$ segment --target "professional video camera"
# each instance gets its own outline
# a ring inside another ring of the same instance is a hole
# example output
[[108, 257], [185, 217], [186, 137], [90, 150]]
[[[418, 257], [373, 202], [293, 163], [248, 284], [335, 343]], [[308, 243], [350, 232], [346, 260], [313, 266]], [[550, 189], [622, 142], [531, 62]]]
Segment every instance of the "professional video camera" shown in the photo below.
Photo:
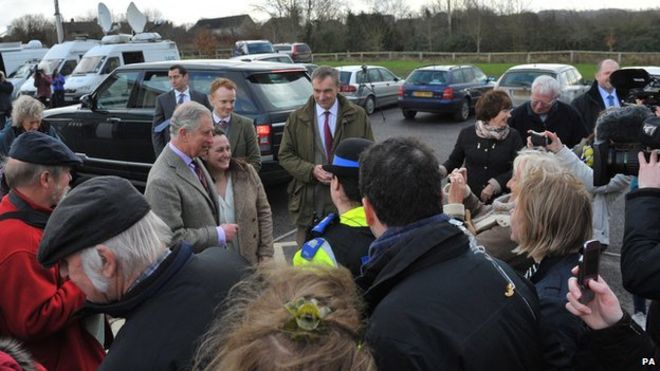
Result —
[[600, 116], [596, 123], [596, 139], [593, 146], [594, 157], [593, 170], [593, 186], [600, 186], [608, 184], [610, 179], [616, 174], [637, 175], [639, 170], [638, 154], [640, 151], [649, 152], [655, 149], [660, 149], [660, 118], [656, 117], [648, 107], [639, 105], [631, 105], [620, 108], [609, 109]]
[[640, 102], [648, 107], [653, 111], [660, 103], [660, 80], [653, 77], [644, 69], [623, 69], [615, 71], [611, 74], [610, 79], [612, 86], [616, 89], [618, 96], [622, 98], [626, 103], [635, 104]]

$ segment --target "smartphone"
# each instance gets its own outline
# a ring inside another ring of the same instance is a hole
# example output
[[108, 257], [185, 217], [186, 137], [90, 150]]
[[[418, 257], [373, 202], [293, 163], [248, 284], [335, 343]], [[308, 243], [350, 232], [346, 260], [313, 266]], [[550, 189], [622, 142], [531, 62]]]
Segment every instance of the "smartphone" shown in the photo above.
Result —
[[529, 131], [529, 132], [531, 139], [532, 145], [535, 147], [545, 147], [549, 144], [548, 137], [543, 133], [541, 133], [533, 131]]
[[599, 269], [599, 264], [601, 252], [601, 243], [597, 240], [590, 240], [584, 243], [581, 256], [578, 263], [579, 269], [577, 280], [582, 294], [579, 301], [584, 304], [588, 303], [594, 299], [594, 293], [588, 288], [587, 281], [591, 279], [596, 280], [598, 279]]

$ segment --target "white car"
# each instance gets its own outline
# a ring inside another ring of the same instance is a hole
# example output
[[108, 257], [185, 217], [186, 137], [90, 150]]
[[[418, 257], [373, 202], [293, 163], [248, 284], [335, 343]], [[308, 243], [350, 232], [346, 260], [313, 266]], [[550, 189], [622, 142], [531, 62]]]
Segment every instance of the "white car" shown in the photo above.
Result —
[[357, 65], [336, 67], [340, 74], [340, 92], [349, 100], [365, 108], [367, 114], [373, 113], [376, 108], [390, 105], [397, 104], [399, 88], [403, 85], [404, 80], [385, 68], [380, 66], [365, 65], [361, 66]]
[[510, 97], [514, 107], [518, 106], [530, 100], [531, 90], [531, 86], [535, 78], [542, 75], [548, 75], [558, 80], [561, 87], [561, 92], [559, 100], [568, 103], [588, 90], [591, 87], [585, 83], [579, 71], [573, 66], [566, 64], [541, 64], [528, 64], [515, 66], [510, 68], [500, 77], [495, 85], [494, 89], [505, 91]]

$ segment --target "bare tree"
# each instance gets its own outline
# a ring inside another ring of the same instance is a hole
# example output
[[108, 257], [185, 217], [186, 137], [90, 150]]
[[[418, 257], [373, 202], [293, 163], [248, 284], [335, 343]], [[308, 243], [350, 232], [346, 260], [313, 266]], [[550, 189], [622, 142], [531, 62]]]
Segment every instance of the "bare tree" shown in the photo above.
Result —
[[407, 18], [411, 16], [411, 10], [406, 4], [404, 0], [368, 0], [368, 3], [372, 12], [381, 14], [386, 15], [393, 15], [397, 19]]
[[10, 25], [10, 30], [6, 39], [8, 41], [24, 41], [36, 39], [49, 44], [56, 42], [56, 31], [54, 23], [48, 20], [44, 15], [38, 14], [29, 14], [13, 20]]

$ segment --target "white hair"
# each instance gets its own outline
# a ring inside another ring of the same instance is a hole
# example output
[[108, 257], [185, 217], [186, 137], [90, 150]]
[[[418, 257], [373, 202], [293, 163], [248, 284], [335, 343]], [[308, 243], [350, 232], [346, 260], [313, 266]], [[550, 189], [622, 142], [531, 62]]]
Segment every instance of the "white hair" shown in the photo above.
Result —
[[550, 76], [546, 75], [541, 75], [536, 78], [533, 82], [531, 88], [532, 92], [535, 92], [542, 95], [551, 95], [554, 97], [558, 97], [561, 93], [559, 82], [554, 78]]
[[200, 126], [201, 118], [205, 116], [211, 118], [211, 112], [208, 108], [201, 104], [193, 101], [189, 101], [178, 106], [175, 110], [170, 121], [170, 133], [171, 137], [177, 137], [179, 129], [184, 128], [188, 131], [194, 130]]
[[[154, 262], [167, 250], [172, 238], [171, 230], [153, 211], [149, 211], [143, 218], [125, 231], [100, 244], [107, 246], [113, 253], [125, 279], [140, 274], [147, 267]], [[102, 292], [107, 292], [109, 281], [101, 273], [103, 262], [95, 247], [85, 249], [81, 253], [81, 263], [84, 271], [96, 289]]]

